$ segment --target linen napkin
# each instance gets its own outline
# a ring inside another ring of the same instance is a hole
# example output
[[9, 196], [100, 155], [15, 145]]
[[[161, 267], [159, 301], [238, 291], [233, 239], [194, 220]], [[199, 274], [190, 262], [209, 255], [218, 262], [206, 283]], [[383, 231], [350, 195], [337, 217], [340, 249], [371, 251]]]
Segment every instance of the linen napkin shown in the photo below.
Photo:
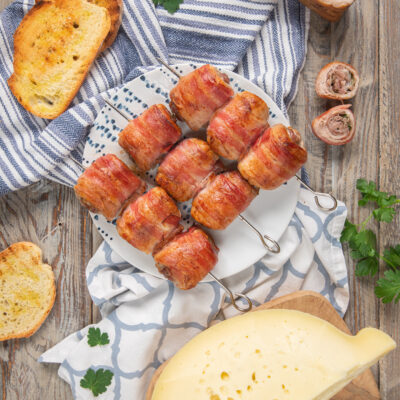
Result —
[[[22, 108], [9, 90], [7, 80], [12, 73], [13, 35], [23, 16], [34, 4], [36, 0], [16, 0], [0, 15], [0, 116], [0, 130], [0, 195], [34, 183], [44, 177], [72, 186], [80, 172], [78, 167], [69, 157], [80, 161], [85, 137], [104, 103], [103, 97], [111, 97], [118, 86], [140, 75], [157, 63], [156, 56], [171, 64], [188, 62], [209, 63], [231, 70], [236, 68], [238, 72], [258, 84], [274, 99], [283, 111], [294, 97], [298, 74], [304, 61], [306, 30], [306, 11], [296, 0], [184, 0], [179, 11], [172, 15], [161, 7], [155, 8], [151, 0], [124, 0], [124, 12], [121, 29], [114, 44], [96, 59], [70, 109], [53, 121], [37, 118]], [[274, 17], [270, 18], [274, 10]]]
[[[107, 243], [103, 243], [89, 263], [86, 274], [89, 291], [94, 302], [100, 309], [103, 319], [93, 327], [109, 335], [110, 344], [90, 348], [87, 335], [89, 326], [73, 334], [41, 356], [39, 362], [61, 363], [58, 375], [71, 385], [75, 399], [93, 399], [91, 392], [79, 385], [88, 369], [96, 371], [101, 368], [112, 371], [114, 375], [110, 386], [97, 399], [144, 399], [149, 382], [156, 368], [163, 362], [172, 356], [189, 340], [214, 322], [236, 315], [237, 311], [231, 306], [220, 286], [216, 282], [201, 283], [189, 291], [178, 290], [171, 282], [151, 276], [128, 264], [112, 250]], [[347, 212], [345, 206], [340, 201], [337, 210], [328, 214], [317, 210], [312, 194], [303, 189], [300, 194], [295, 213], [285, 233], [280, 241], [281, 253], [276, 255], [267, 255], [253, 266], [238, 274], [223, 280], [231, 289], [245, 293], [258, 305], [277, 297], [299, 290], [309, 290], [318, 291], [328, 298], [338, 312], [343, 316], [348, 304], [347, 271], [339, 239]]]

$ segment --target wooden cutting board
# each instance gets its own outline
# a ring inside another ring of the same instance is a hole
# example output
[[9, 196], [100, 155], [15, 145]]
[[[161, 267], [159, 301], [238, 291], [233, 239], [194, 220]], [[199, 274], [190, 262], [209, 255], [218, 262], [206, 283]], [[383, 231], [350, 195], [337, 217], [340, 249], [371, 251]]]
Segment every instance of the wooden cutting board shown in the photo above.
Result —
[[[292, 294], [286, 295], [266, 303], [254, 309], [253, 311], [271, 309], [286, 309], [302, 311], [311, 314], [327, 321], [346, 333], [352, 334], [344, 321], [325, 297], [317, 293], [310, 291], [299, 291]], [[334, 400], [379, 400], [380, 396], [378, 388], [371, 371], [367, 370], [355, 379], [349, 384], [339, 393], [332, 398]], [[165, 361], [155, 372], [149, 386], [146, 396], [146, 400], [151, 400], [154, 388], [157, 380], [168, 361]]]

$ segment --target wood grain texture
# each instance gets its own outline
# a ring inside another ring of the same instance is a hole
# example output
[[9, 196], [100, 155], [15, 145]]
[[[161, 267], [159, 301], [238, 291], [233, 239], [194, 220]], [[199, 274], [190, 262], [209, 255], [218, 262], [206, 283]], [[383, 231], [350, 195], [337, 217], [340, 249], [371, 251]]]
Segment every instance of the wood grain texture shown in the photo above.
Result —
[[[322, 191], [332, 191], [347, 204], [351, 221], [360, 222], [368, 213], [358, 209], [354, 182], [361, 176], [380, 182], [380, 189], [400, 193], [398, 137], [400, 130], [400, 75], [398, 67], [400, 52], [399, 0], [357, 0], [338, 23], [332, 24], [312, 12], [307, 58], [297, 97], [290, 109], [291, 124], [305, 134], [309, 155], [307, 167], [313, 187]], [[70, 388], [57, 376], [58, 365], [41, 365], [36, 362], [38, 356], [70, 333], [100, 318], [98, 311], [91, 305], [85, 282], [84, 273], [86, 264], [101, 241], [86, 213], [78, 204], [71, 190], [49, 182], [44, 182], [0, 199], [0, 250], [19, 240], [30, 240], [42, 246], [45, 259], [55, 269], [58, 291], [55, 306], [42, 328], [30, 339], [0, 343], [0, 363], [1, 371], [0, 392], [3, 400], [26, 399], [29, 392], [29, 399], [72, 399]], [[352, 102], [357, 120], [357, 133], [352, 143], [342, 147], [328, 146], [315, 138], [311, 131], [311, 120], [332, 105], [314, 95], [314, 80], [320, 68], [333, 59], [351, 63], [358, 69], [362, 80], [360, 91]], [[373, 294], [374, 281], [370, 279], [354, 279], [353, 262], [347, 257], [349, 271], [351, 299], [345, 320], [353, 333], [366, 326], [380, 327], [389, 334], [400, 344], [400, 306], [382, 305]], [[400, 400], [400, 349], [391, 354], [372, 371], [380, 384], [382, 400]], [[379, 247], [400, 242], [398, 231], [400, 219], [395, 224], [380, 226]], [[61, 219], [67, 223], [40, 244], [41, 240]], [[0, 10], [12, 1], [0, 0]]]
[[[252, 312], [257, 311], [273, 309], [283, 309], [300, 311], [305, 312], [327, 321], [347, 334], [352, 334], [346, 324], [327, 299], [318, 293], [310, 291], [298, 291], [272, 300], [255, 308]], [[332, 398], [332, 400], [380, 400], [379, 391], [372, 374], [370, 370], [366, 370]], [[146, 400], [151, 400], [156, 383], [161, 374], [169, 361], [165, 361], [154, 373], [146, 394]]]
[[[360, 209], [357, 204], [358, 196], [355, 190], [356, 179], [363, 177], [378, 182], [381, 189], [399, 193], [399, 179], [397, 171], [399, 166], [398, 151], [400, 77], [395, 61], [400, 56], [399, 2], [395, 0], [378, 1], [359, 1], [353, 4], [338, 23], [329, 23], [312, 12], [307, 58], [296, 99], [289, 112], [292, 125], [304, 133], [309, 154], [307, 166], [312, 186], [317, 190], [334, 192], [347, 205], [349, 219], [357, 223], [363, 221], [369, 213], [369, 209]], [[334, 60], [350, 63], [358, 70], [361, 78], [359, 93], [351, 101], [357, 122], [357, 131], [354, 140], [345, 146], [329, 146], [314, 137], [311, 130], [311, 121], [336, 103], [317, 98], [314, 89], [314, 81], [321, 67]], [[375, 297], [373, 291], [376, 279], [359, 279], [354, 277], [354, 263], [345, 250], [350, 282], [350, 304], [345, 320], [353, 333], [366, 326], [382, 328], [400, 344], [400, 306], [382, 305]], [[400, 350], [398, 349], [372, 369], [381, 389], [382, 400], [400, 400]], [[378, 237], [379, 247], [400, 242], [398, 231], [399, 219], [396, 223], [381, 227]]]
[[[399, 169], [400, 165], [399, 154], [400, 112], [400, 74], [396, 60], [400, 60], [400, 1], [379, 1], [379, 23], [380, 27], [379, 42], [379, 139], [379, 182], [381, 190], [399, 193], [400, 184]], [[380, 385], [383, 399], [400, 399], [400, 349], [380, 363]], [[400, 343], [400, 304], [381, 306], [379, 317], [379, 326], [393, 337]], [[380, 227], [379, 240], [381, 251], [386, 246], [399, 244], [399, 228], [400, 219], [398, 215], [394, 223], [390, 224], [382, 223]], [[384, 275], [381, 270], [380, 276]]]
[[12, 340], [0, 343], [0, 358], [2, 378], [1, 383], [2, 399], [27, 399], [26, 394], [30, 393], [30, 399], [71, 399], [71, 391], [68, 385], [57, 376], [58, 365], [40, 364], [36, 361], [42, 353], [70, 334], [92, 322], [92, 304], [87, 290], [85, 276], [85, 267], [92, 254], [92, 231], [87, 212], [78, 203], [72, 189], [47, 181], [43, 181], [28, 188], [0, 198], [0, 248], [4, 249], [13, 242], [26, 240], [34, 242], [42, 248], [44, 260], [53, 267], [56, 278], [57, 297], [53, 308], [46, 321], [35, 335], [28, 339]]

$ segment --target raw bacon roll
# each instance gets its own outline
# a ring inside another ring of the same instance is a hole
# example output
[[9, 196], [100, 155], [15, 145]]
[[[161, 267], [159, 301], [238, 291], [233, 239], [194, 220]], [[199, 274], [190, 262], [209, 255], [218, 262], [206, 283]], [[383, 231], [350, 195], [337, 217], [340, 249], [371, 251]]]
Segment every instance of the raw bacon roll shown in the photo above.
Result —
[[354, 0], [301, 0], [299, 1], [321, 16], [329, 21], [333, 22], [337, 22], [341, 17], [344, 12], [349, 6], [353, 4]]
[[242, 212], [246, 209], [259, 192], [254, 188], [240, 175], [238, 171], [230, 171], [212, 177], [206, 187], [200, 191], [194, 199], [192, 204], [191, 215], [197, 222], [209, 228], [217, 230], [223, 230]]
[[158, 270], [168, 279], [174, 282], [177, 287], [184, 290], [190, 289], [196, 286], [214, 267], [218, 260], [218, 254], [219, 250], [216, 246], [212, 238], [206, 234], [203, 230], [197, 227], [192, 227], [187, 231], [180, 234], [170, 241], [157, 253], [154, 256]]
[[222, 166], [217, 155], [211, 149], [207, 142], [195, 138], [191, 138], [183, 141], [166, 156], [159, 168], [156, 178], [156, 182], [162, 187], [175, 199], [182, 202], [190, 199], [195, 196], [198, 191], [206, 185], [207, 181], [211, 174], [222, 170]]
[[226, 74], [221, 73], [214, 67], [207, 64], [197, 69], [181, 78], [176, 86], [170, 91], [170, 106], [173, 113], [181, 120], [185, 121], [192, 130], [197, 131], [207, 124], [216, 110], [228, 102], [233, 95], [233, 91], [229, 84], [229, 79]]
[[331, 145], [341, 145], [347, 143], [353, 139], [355, 132], [355, 120], [354, 115], [350, 109], [351, 105], [349, 104], [335, 106], [313, 120], [312, 127], [313, 132], [318, 138]]
[[359, 83], [359, 76], [356, 70], [351, 65], [340, 62], [332, 62], [323, 67], [316, 78], [316, 91], [319, 97], [338, 100], [344, 100], [353, 98], [357, 91]]
[[244, 92], [235, 95], [233, 99], [215, 113], [207, 129], [207, 140], [213, 151], [221, 156], [231, 160], [238, 160], [262, 133], [268, 124], [269, 112], [267, 104], [259, 97], [249, 92]]
[[125, 204], [144, 193], [147, 185], [139, 178], [116, 156], [112, 154], [107, 154], [94, 161], [83, 173], [78, 179], [74, 189], [76, 195], [82, 204], [91, 211], [102, 214], [108, 220], [114, 219], [119, 213]]
[[294, 176], [307, 159], [307, 152], [304, 147], [299, 132], [290, 127], [286, 128], [284, 125], [279, 124], [268, 128], [250, 149], [238, 164], [238, 168], [243, 177], [252, 185], [259, 188], [268, 190], [276, 188]]
[[121, 216], [117, 221], [117, 230], [120, 236], [136, 248], [148, 254], [155, 252], [184, 228], [179, 224], [181, 215], [175, 203], [161, 187], [155, 187], [140, 197], [135, 201], [129, 204]]
[[141, 170], [146, 171], [150, 169], [156, 165], [164, 154], [168, 152], [172, 145], [178, 141], [181, 135], [181, 130], [165, 106], [161, 104], [157, 104], [152, 106], [130, 122], [124, 130], [120, 132], [118, 144], [126, 150]]

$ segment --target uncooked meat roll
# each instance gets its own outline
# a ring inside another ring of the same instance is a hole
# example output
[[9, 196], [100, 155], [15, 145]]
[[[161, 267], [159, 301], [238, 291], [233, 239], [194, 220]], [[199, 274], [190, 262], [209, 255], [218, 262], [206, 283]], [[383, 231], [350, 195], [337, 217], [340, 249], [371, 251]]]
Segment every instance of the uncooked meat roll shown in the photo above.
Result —
[[276, 188], [294, 176], [296, 173], [307, 160], [307, 152], [303, 146], [301, 135], [297, 131], [290, 127], [285, 127], [282, 123], [268, 128], [250, 149], [248, 153], [239, 161], [238, 168], [243, 177], [252, 185], [259, 188], [268, 190]]
[[337, 22], [341, 17], [348, 7], [353, 4], [354, 0], [300, 0], [303, 4], [321, 16], [329, 21], [333, 22]]
[[233, 91], [229, 84], [229, 78], [214, 67], [207, 64], [197, 69], [181, 78], [176, 86], [170, 91], [170, 106], [173, 113], [181, 120], [185, 121], [192, 130], [197, 131], [207, 124], [216, 110], [228, 102], [233, 95]]
[[207, 140], [214, 151], [221, 156], [231, 160], [238, 160], [262, 133], [268, 124], [269, 112], [267, 104], [259, 97], [249, 92], [244, 92], [235, 95], [233, 99], [215, 113], [207, 129]]
[[351, 65], [340, 62], [332, 62], [323, 67], [319, 73], [316, 80], [316, 91], [319, 97], [338, 100], [346, 100], [354, 97], [357, 91], [359, 84], [359, 76], [356, 70]]
[[206, 234], [203, 230], [197, 227], [192, 227], [187, 231], [180, 234], [170, 241], [158, 252], [154, 256], [157, 268], [165, 277], [174, 282], [177, 287], [184, 290], [190, 289], [196, 286], [214, 267], [218, 260], [218, 254], [219, 250], [216, 246], [212, 238]]
[[156, 182], [162, 187], [175, 199], [181, 202], [186, 201], [194, 197], [199, 190], [206, 185], [208, 179], [212, 174], [222, 170], [222, 166], [217, 155], [211, 149], [207, 142], [194, 138], [190, 138], [183, 141], [166, 156], [159, 168], [156, 178]]
[[141, 170], [146, 171], [155, 166], [160, 160], [179, 139], [181, 135], [181, 130], [165, 106], [161, 104], [157, 104], [152, 106], [136, 118], [129, 122], [125, 129], [119, 133], [119, 145], [126, 150]]
[[82, 204], [91, 211], [102, 214], [108, 220], [114, 219], [128, 202], [133, 200], [144, 192], [146, 188], [146, 184], [139, 178], [116, 156], [112, 154], [107, 154], [94, 161], [83, 173], [78, 179], [74, 189], [76, 195]]
[[181, 215], [175, 203], [161, 187], [155, 187], [140, 197], [135, 201], [129, 204], [121, 216], [117, 221], [117, 230], [120, 236], [136, 248], [148, 254], [155, 252], [184, 228], [179, 224]]
[[312, 127], [313, 132], [318, 138], [331, 145], [341, 145], [347, 143], [353, 139], [355, 132], [355, 120], [354, 115], [350, 109], [351, 105], [349, 104], [335, 106], [313, 120]]
[[238, 171], [230, 171], [212, 177], [205, 188], [201, 190], [192, 202], [191, 216], [199, 223], [209, 228], [219, 230], [225, 229], [238, 215], [246, 209], [259, 192], [254, 188], [242, 177]]

